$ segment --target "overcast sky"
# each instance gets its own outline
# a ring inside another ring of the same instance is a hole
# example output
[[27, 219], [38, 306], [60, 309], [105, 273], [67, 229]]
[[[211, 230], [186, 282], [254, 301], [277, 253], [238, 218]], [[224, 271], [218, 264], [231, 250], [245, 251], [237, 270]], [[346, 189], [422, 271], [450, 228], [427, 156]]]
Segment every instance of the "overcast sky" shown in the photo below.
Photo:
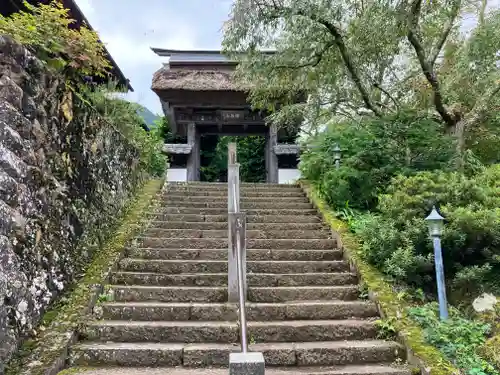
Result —
[[154, 92], [150, 90], [153, 73], [160, 68], [167, 59], [158, 56], [151, 51], [149, 47], [154, 47], [174, 49], [219, 49], [222, 39], [222, 30], [223, 22], [227, 19], [232, 1], [227, 0], [75, 0], [93, 27], [99, 34], [102, 40], [124, 74], [131, 82], [135, 92], [128, 95], [129, 99], [145, 106], [155, 113], [162, 113], [159, 100]]
[[[150, 47], [173, 49], [219, 49], [222, 39], [222, 27], [228, 16], [233, 0], [75, 0], [95, 30], [97, 30], [103, 42], [125, 75], [130, 80], [135, 92], [128, 95], [129, 99], [145, 106], [155, 113], [162, 114], [160, 102], [156, 95], [150, 90], [153, 73], [160, 68], [167, 59], [158, 56], [151, 51]], [[468, 17], [463, 26], [466, 30], [474, 24], [475, 20]], [[489, 0], [488, 5], [492, 8], [498, 8], [500, 0]]]

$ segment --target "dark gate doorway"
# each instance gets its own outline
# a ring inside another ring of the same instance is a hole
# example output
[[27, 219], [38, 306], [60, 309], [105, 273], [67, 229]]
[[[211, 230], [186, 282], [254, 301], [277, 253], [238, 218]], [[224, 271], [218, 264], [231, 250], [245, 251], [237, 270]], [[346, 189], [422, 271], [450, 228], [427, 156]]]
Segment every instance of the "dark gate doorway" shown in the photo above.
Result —
[[240, 177], [242, 182], [266, 182], [267, 177], [266, 174], [265, 151], [266, 140], [264, 136], [253, 135], [249, 136], [233, 136], [201, 135], [201, 160], [200, 177], [201, 181], [214, 182], [227, 182], [227, 145], [231, 142], [237, 143], [238, 155], [238, 161], [240, 164]]

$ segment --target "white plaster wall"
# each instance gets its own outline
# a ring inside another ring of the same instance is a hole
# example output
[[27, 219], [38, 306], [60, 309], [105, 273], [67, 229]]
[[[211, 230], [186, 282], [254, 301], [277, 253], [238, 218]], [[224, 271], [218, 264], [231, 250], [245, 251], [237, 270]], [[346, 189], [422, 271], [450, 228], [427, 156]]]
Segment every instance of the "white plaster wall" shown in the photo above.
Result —
[[170, 182], [186, 182], [187, 180], [187, 169], [185, 168], [169, 168], [167, 171], [167, 181]]
[[279, 183], [282, 184], [290, 184], [295, 183], [296, 180], [300, 178], [300, 171], [297, 169], [279, 169], [278, 171], [279, 179]]

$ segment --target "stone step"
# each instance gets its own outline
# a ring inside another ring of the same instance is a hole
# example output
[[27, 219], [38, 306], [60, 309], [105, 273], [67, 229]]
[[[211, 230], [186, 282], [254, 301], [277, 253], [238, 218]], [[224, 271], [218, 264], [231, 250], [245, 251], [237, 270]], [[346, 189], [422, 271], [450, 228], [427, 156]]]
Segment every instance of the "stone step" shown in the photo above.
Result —
[[[147, 272], [173, 274], [194, 273], [223, 273], [227, 272], [227, 261], [198, 260], [183, 261], [175, 260], [148, 260], [132, 258], [125, 258], [120, 261], [120, 269], [124, 271], [135, 272]], [[268, 273], [281, 274], [285, 273], [334, 272], [345, 272], [349, 271], [347, 262], [343, 261], [247, 261], [247, 273]]]
[[[177, 182], [171, 181], [173, 182], [168, 182], [168, 186], [192, 186], [199, 187], [199, 186], [216, 187], [227, 186], [228, 182], [215, 182], [197, 181]], [[240, 187], [281, 187], [285, 188], [292, 187], [298, 187], [298, 184], [273, 183], [263, 182], [240, 182]]]
[[[162, 203], [191, 202], [200, 202], [202, 203], [211, 202], [228, 203], [227, 194], [223, 195], [212, 195], [208, 196], [204, 195], [179, 195], [167, 194], [169, 195], [160, 196]], [[241, 196], [240, 199], [241, 203], [262, 202], [273, 202], [296, 203], [310, 203], [309, 199], [303, 194], [295, 196], [283, 196], [276, 194], [277, 195], [263, 196]]]
[[[332, 237], [331, 233], [325, 230], [316, 231], [312, 230], [304, 230], [300, 229], [294, 230], [290, 230], [285, 226], [280, 230], [247, 230], [246, 234], [248, 238], [262, 239], [271, 238], [302, 239], [328, 239]], [[144, 235], [148, 237], [175, 238], [228, 238], [228, 230], [207, 230], [185, 229], [167, 229], [150, 228]]]
[[[196, 222], [174, 221], [149, 221], [149, 229], [179, 229], [202, 230], [223, 230], [227, 231], [228, 226], [227, 221], [223, 222], [206, 222], [202, 221]], [[320, 222], [302, 223], [257, 223], [247, 222], [247, 230], [266, 230], [273, 231], [286, 229], [290, 231], [299, 230], [324, 231], [329, 234], [331, 233], [330, 229]]]
[[[307, 202], [297, 202], [275, 201], [245, 201], [240, 203], [240, 208], [242, 211], [252, 209], [273, 209], [277, 210], [286, 209], [312, 209], [313, 207], [311, 203]], [[180, 209], [189, 209], [193, 208], [200, 209], [225, 209], [227, 213], [228, 203], [227, 201], [216, 201], [212, 200], [204, 202], [182, 201], [175, 201], [172, 200], [160, 202], [162, 207]]]
[[[111, 279], [111, 283], [117, 285], [138, 285], [177, 286], [227, 286], [228, 278], [227, 273], [208, 273], [186, 274], [149, 273], [141, 272], [117, 272], [112, 274]], [[287, 274], [247, 274], [248, 285], [269, 287], [274, 286], [320, 286], [349, 285], [357, 283], [357, 276], [353, 273], [341, 272], [339, 273], [309, 273]]]
[[275, 302], [284, 302], [300, 300], [356, 300], [359, 296], [359, 289], [357, 285], [348, 286], [339, 286], [305, 286], [283, 287], [248, 287], [248, 300], [254, 302], [266, 302], [270, 303]]
[[[174, 249], [152, 248], [127, 248], [126, 255], [132, 258], [160, 260], [228, 260], [228, 249]], [[272, 260], [283, 261], [287, 260], [300, 261], [319, 261], [342, 260], [342, 250], [289, 250], [247, 249], [246, 259], [250, 261], [255, 260]]]
[[149, 285], [145, 286], [120, 286], [112, 285], [110, 288], [113, 294], [113, 300], [117, 302], [145, 302], [149, 301], [162, 302], [183, 302], [224, 303], [228, 301], [227, 287], [221, 287], [205, 286], [201, 287], [195, 286], [173, 286], [168, 287], [162, 286], [153, 286]]
[[[225, 189], [227, 190], [228, 186], [228, 182], [216, 183], [210, 183], [190, 182], [188, 183], [181, 183], [177, 184], [169, 183], [166, 187], [166, 191], [177, 190], [187, 190], [191, 189], [196, 190], [218, 190]], [[240, 182], [240, 190], [259, 190], [270, 191], [301, 190], [300, 186], [296, 184], [285, 184], [251, 183], [246, 183]]]
[[[305, 367], [268, 367], [265, 371], [265, 375], [411, 375], [411, 371], [402, 366], [397, 366], [390, 364], [377, 364], [367, 365], [350, 365], [326, 367], [325, 366]], [[134, 367], [107, 367], [103, 368], [83, 369], [71, 369], [71, 374], [76, 375], [176, 375], [228, 375], [228, 369], [224, 368], [198, 368], [176, 367], [169, 368], [163, 367], [140, 367], [142, 368]]]
[[[146, 213], [147, 220], [154, 219], [155, 222], [159, 221], [192, 222], [208, 222], [227, 223], [228, 219], [227, 212], [226, 213], [217, 215], [206, 215], [197, 213], [193, 214], [170, 214]], [[246, 218], [248, 224], [253, 223], [263, 224], [272, 223], [292, 223], [296, 224], [307, 223], [321, 223], [319, 217], [312, 215], [303, 215], [299, 216], [295, 215], [247, 215]]]
[[[118, 321], [104, 320], [89, 323], [82, 334], [85, 339], [92, 341], [135, 342], [167, 342], [190, 343], [235, 343], [239, 341], [239, 328], [237, 322], [209, 321]], [[374, 321], [349, 319], [351, 320], [301, 320], [279, 321], [248, 321], [247, 325], [249, 341], [258, 343], [267, 342], [301, 342], [324, 341], [353, 340], [363, 340], [376, 338], [377, 330]]]
[[[227, 215], [227, 207], [221, 208], [198, 208], [176, 207], [167, 207], [158, 210], [156, 214], [160, 217], [166, 214], [185, 214], [208, 215]], [[295, 216], [316, 215], [318, 212], [314, 209], [298, 209], [290, 208], [282, 209], [263, 208], [259, 209], [244, 209], [243, 211], [248, 215], [282, 215]]]
[[[302, 189], [279, 189], [277, 190], [273, 189], [269, 190], [263, 189], [240, 189], [240, 198], [265, 198], [274, 196], [279, 197], [304, 197], [305, 195]], [[203, 197], [211, 196], [212, 197], [227, 197], [227, 187], [222, 189], [172, 189], [168, 190], [158, 195], [159, 198], [167, 198], [170, 196], [180, 196]]]
[[[146, 302], [150, 301], [163, 302], [213, 302], [224, 303], [228, 300], [226, 287], [172, 286], [130, 286], [112, 285], [110, 287], [113, 292], [114, 301], [119, 302]], [[356, 300], [359, 295], [359, 290], [357, 285], [339, 286], [318, 286], [268, 287], [248, 287], [248, 298], [249, 302], [285, 302], [301, 300]]]
[[[170, 303], [148, 302], [111, 302], [102, 304], [103, 319], [114, 320], [161, 321], [193, 320], [198, 321], [238, 321], [238, 308], [237, 304], [223, 303]], [[361, 301], [331, 301], [294, 301], [283, 303], [246, 303], [246, 310], [247, 321], [298, 320], [326, 320], [360, 318], [369, 318], [377, 316], [377, 309], [374, 303]]]
[[[192, 367], [227, 366], [230, 352], [240, 352], [239, 344], [185, 344], [147, 343], [97, 343], [93, 342], [76, 345], [73, 350], [72, 356], [75, 365], [86, 366], [159, 366], [183, 366]], [[373, 340], [364, 341], [309, 342], [283, 343], [259, 343], [250, 345], [250, 350], [264, 353], [266, 367], [281, 366], [337, 366], [344, 365], [390, 363], [405, 354], [402, 348], [398, 343]], [[388, 372], [392, 375], [397, 373]]]
[[[217, 188], [209, 187], [197, 188], [193, 187], [181, 188], [171, 188], [164, 191], [160, 194], [161, 196], [176, 195], [189, 195], [193, 194], [214, 195], [227, 195], [228, 186], [224, 185]], [[300, 194], [304, 197], [304, 193], [302, 189], [298, 187], [281, 188], [271, 187], [254, 187], [256, 188], [248, 187], [240, 187], [240, 196], [255, 196], [260, 194], [273, 195], [278, 195], [281, 193], [288, 193], [294, 195]]]
[[[196, 222], [172, 221], [153, 221], [148, 224], [150, 224], [149, 228], [153, 230], [164, 229], [164, 230], [171, 229], [207, 230], [225, 230], [227, 235], [228, 226], [227, 221], [223, 222], [202, 222], [204, 221]], [[328, 228], [321, 223], [247, 223], [247, 230], [262, 230], [273, 231], [286, 229], [288, 231], [300, 230], [305, 231], [324, 231], [330, 234], [331, 232]]]
[[[227, 238], [212, 239], [208, 238], [202, 238], [156, 237], [139, 237], [137, 240], [139, 247], [156, 248], [200, 249], [228, 249], [228, 242]], [[336, 248], [336, 241], [332, 239], [254, 239], [247, 239], [247, 249], [280, 249], [289, 250], [293, 249], [308, 250], [328, 250]]]

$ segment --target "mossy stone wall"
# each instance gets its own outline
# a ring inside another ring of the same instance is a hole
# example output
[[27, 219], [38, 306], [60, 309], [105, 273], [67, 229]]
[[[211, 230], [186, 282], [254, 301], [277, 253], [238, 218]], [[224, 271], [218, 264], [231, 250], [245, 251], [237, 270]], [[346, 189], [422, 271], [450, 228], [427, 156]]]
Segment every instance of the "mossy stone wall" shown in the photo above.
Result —
[[50, 73], [42, 62], [25, 48], [6, 36], [0, 35], [0, 371], [15, 351], [20, 341], [34, 331], [43, 312], [81, 274], [108, 231], [137, 187], [146, 178], [139, 167], [139, 151], [110, 124], [105, 122], [69, 89], [64, 77]]

